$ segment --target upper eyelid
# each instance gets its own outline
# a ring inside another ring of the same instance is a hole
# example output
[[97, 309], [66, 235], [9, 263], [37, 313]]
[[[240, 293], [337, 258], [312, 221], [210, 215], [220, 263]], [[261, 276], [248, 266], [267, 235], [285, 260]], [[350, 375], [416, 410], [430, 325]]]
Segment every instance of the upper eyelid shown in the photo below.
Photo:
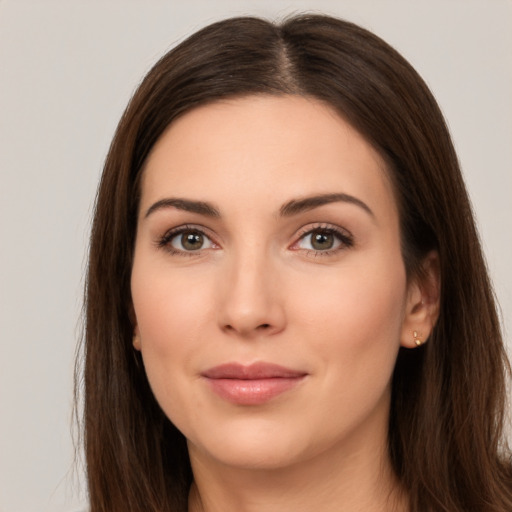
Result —
[[342, 235], [348, 238], [352, 239], [353, 237], [352, 233], [347, 229], [337, 225], [323, 222], [318, 222], [320, 223], [315, 223], [305, 226], [298, 231], [296, 236], [297, 240], [312, 232], [316, 230], [322, 230], [331, 231]]
[[209, 238], [211, 237], [211, 230], [203, 226], [194, 224], [183, 224], [185, 225], [180, 225], [169, 229], [165, 231], [163, 237], [172, 236], [188, 231], [196, 231], [201, 233]]

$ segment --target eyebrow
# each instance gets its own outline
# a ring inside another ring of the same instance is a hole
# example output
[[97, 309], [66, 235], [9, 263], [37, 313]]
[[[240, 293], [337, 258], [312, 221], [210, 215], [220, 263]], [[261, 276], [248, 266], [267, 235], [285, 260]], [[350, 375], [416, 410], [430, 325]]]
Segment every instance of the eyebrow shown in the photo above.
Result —
[[308, 197], [301, 199], [294, 199], [284, 204], [280, 209], [280, 215], [286, 217], [292, 216], [321, 206], [335, 202], [343, 202], [355, 205], [361, 208], [372, 217], [376, 217], [368, 205], [361, 200], [351, 195], [343, 193], [333, 193], [331, 194], [325, 194]]
[[145, 217], [146, 218], [153, 213], [158, 210], [172, 207], [181, 210], [216, 218], [220, 217], [220, 211], [208, 202], [190, 200], [178, 198], [167, 198], [158, 201], [151, 206], [146, 212]]
[[[358, 206], [371, 216], [375, 217], [373, 212], [368, 205], [361, 200], [348, 194], [342, 193], [334, 193], [311, 196], [301, 199], [294, 199], [287, 202], [281, 207], [279, 212], [281, 217], [290, 217], [316, 208], [324, 205], [336, 202], [344, 202]], [[146, 218], [156, 211], [168, 208], [175, 208], [179, 210], [186, 211], [214, 218], [221, 218], [219, 210], [210, 203], [202, 201], [198, 201], [179, 198], [165, 198], [154, 203], [146, 212], [145, 217]]]

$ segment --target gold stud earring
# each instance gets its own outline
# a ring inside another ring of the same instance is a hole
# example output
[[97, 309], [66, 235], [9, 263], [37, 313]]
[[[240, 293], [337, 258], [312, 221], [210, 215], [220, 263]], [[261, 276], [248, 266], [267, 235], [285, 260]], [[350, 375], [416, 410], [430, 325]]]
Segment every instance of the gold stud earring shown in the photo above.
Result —
[[414, 342], [418, 347], [422, 345], [423, 343], [423, 341], [418, 337], [418, 333], [417, 331], [413, 331]]

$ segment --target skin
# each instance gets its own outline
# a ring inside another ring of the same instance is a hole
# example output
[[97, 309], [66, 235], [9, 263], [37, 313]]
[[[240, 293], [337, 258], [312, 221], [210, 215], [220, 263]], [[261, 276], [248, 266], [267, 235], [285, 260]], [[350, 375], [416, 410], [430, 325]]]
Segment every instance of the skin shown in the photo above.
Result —
[[[135, 320], [134, 347], [141, 351], [153, 393], [167, 416], [187, 437], [194, 477], [189, 503], [190, 511], [339, 511], [360, 511], [406, 510], [406, 499], [391, 472], [386, 447], [391, 377], [399, 346], [414, 347], [414, 330], [423, 340], [428, 337], [436, 316], [435, 256], [426, 265], [426, 282], [407, 278], [401, 254], [398, 210], [385, 164], [376, 151], [329, 107], [315, 100], [292, 96], [253, 96], [217, 102], [191, 111], [172, 124], [155, 144], [144, 170], [131, 285]], [[291, 389], [259, 405], [236, 405], [214, 393], [201, 374], [212, 367], [232, 361], [247, 365], [262, 360], [306, 373], [304, 378]], [[347, 194], [365, 204], [340, 200], [283, 216], [279, 211], [289, 201], [333, 193]], [[215, 217], [169, 205], [152, 206], [171, 197], [211, 203], [219, 212]], [[187, 251], [181, 236], [168, 233], [182, 225], [205, 232], [201, 248]], [[342, 239], [327, 231], [316, 231], [334, 244], [330, 251], [312, 243], [311, 230], [339, 229]]]

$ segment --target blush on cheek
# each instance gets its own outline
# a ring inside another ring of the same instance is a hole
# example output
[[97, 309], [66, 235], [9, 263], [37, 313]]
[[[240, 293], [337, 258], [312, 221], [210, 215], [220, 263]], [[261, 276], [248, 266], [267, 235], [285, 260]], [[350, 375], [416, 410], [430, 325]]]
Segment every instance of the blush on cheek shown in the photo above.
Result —
[[201, 276], [190, 271], [184, 272], [170, 269], [165, 265], [157, 266], [151, 264], [151, 260], [144, 252], [135, 263], [132, 275], [132, 293], [134, 308], [138, 326], [141, 333], [142, 343], [146, 340], [157, 345], [163, 343], [162, 350], [170, 343], [172, 344], [186, 337], [191, 337], [191, 332], [196, 328], [200, 314], [206, 308], [211, 308], [214, 303], [208, 283]]
[[386, 349], [394, 353], [395, 345], [398, 346], [405, 302], [405, 274], [397, 264], [393, 273], [382, 268], [382, 273], [369, 276], [362, 272], [348, 276], [340, 275], [339, 280], [318, 287], [319, 293], [306, 293], [296, 290], [295, 297], [301, 297], [301, 301], [296, 303], [298, 315], [304, 319], [304, 327], [311, 333], [316, 332], [315, 338], [319, 346], [325, 345], [326, 350], [337, 341], [332, 339], [333, 333], [346, 350], [352, 348], [355, 362], [361, 350], [373, 350], [374, 345], [383, 345], [382, 350]]

